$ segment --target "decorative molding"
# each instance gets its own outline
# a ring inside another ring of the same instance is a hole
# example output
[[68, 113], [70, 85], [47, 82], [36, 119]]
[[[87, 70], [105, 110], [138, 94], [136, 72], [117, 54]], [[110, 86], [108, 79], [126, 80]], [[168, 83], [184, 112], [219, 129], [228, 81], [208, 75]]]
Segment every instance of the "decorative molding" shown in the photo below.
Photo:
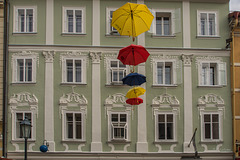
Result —
[[86, 61], [87, 65], [88, 63], [88, 53], [84, 52], [75, 51], [71, 51], [69, 52], [64, 52], [60, 54], [60, 66], [62, 66], [63, 59], [66, 58], [83, 58], [83, 61]]
[[12, 65], [13, 63], [14, 58], [15, 60], [15, 56], [16, 58], [27, 57], [31, 57], [33, 60], [34, 61], [38, 64], [39, 67], [39, 53], [34, 52], [30, 51], [19, 51], [21, 52], [13, 53], [12, 55], [13, 59], [12, 57]]
[[172, 107], [178, 107], [180, 104], [179, 100], [175, 97], [177, 96], [173, 96], [169, 94], [166, 93], [155, 97], [152, 101], [152, 106], [158, 106], [160, 107], [161, 105], [164, 106], [168, 105]]
[[183, 53], [182, 58], [182, 59], [184, 66], [191, 66], [191, 64], [193, 60], [193, 55], [184, 55]]
[[158, 153], [165, 153], [174, 152], [174, 148], [178, 145], [177, 144], [173, 144], [170, 146], [170, 150], [162, 150], [162, 146], [159, 144], [155, 144], [156, 147], [158, 147]]
[[114, 145], [110, 143], [108, 143], [108, 146], [111, 147], [111, 151], [109, 152], [120, 153], [126, 153], [127, 152], [127, 148], [131, 145], [129, 144], [125, 144], [123, 148], [123, 150], [116, 150]]
[[43, 51], [43, 55], [45, 59], [45, 62], [52, 63], [53, 63], [54, 59], [55, 51]]
[[150, 61], [152, 69], [154, 65], [157, 61], [165, 60], [163, 61], [176, 61], [177, 63], [176, 62], [176, 67], [179, 68], [181, 64], [180, 62], [179, 64], [179, 56], [171, 55], [165, 55], [161, 54], [163, 55], [154, 54], [150, 55], [151, 57]]
[[100, 63], [100, 61], [102, 57], [102, 53], [100, 52], [91, 52], [89, 53], [92, 60], [92, 63]]
[[105, 106], [108, 105], [112, 105], [118, 103], [124, 104], [125, 106], [126, 102], [126, 98], [124, 94], [120, 93], [117, 93], [113, 95], [109, 95], [108, 97], [105, 101]]
[[[212, 152], [210, 153], [215, 152], [221, 152], [220, 150], [220, 146], [221, 148], [223, 144], [218, 144], [216, 145], [216, 149], [214, 150], [208, 150], [208, 146], [205, 144], [201, 144], [201, 145], [204, 149], [203, 153]], [[213, 142], [212, 142], [213, 144], [215, 143]]]
[[22, 93], [14, 94], [12, 95], [9, 100], [9, 104], [12, 105], [16, 106], [17, 104], [22, 103], [28, 103], [30, 105], [36, 105], [38, 104], [38, 100], [36, 96], [33, 94], [31, 94], [27, 92], [20, 92]]
[[212, 104], [217, 106], [218, 107], [224, 106], [224, 99], [223, 101], [222, 97], [212, 93], [209, 93], [205, 95], [200, 97], [198, 100], [198, 106], [203, 106], [210, 105]]
[[69, 150], [69, 148], [68, 144], [64, 143], [62, 144], [65, 148], [64, 152], [82, 152], [82, 149], [80, 149], [84, 146], [86, 145], [84, 144], [79, 144], [78, 146], [78, 150]]
[[223, 60], [221, 57], [211, 56], [197, 56], [199, 57], [195, 57], [195, 61], [196, 59], [195, 64], [197, 69], [199, 65], [199, 63], [201, 63], [203, 61], [220, 62], [224, 61]]

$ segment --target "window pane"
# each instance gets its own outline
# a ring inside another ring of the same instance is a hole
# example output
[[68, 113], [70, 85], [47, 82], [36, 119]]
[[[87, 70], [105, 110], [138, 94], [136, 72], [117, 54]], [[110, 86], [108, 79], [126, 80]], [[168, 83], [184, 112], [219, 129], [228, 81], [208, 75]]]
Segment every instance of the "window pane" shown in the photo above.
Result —
[[207, 13], [201, 13], [201, 35], [207, 35]]
[[66, 61], [67, 73], [67, 82], [73, 82], [73, 60], [68, 60]]
[[120, 122], [126, 122], [127, 119], [126, 114], [120, 114]]
[[168, 116], [167, 114], [167, 122], [173, 122], [173, 115], [169, 114]]
[[218, 115], [219, 114], [213, 114], [212, 117], [212, 122], [219, 122]]
[[111, 67], [118, 67], [118, 61], [111, 61]]
[[164, 22], [164, 35], [170, 35], [170, 18], [169, 17], [165, 17], [163, 18]]
[[77, 10], [75, 11], [76, 25], [76, 31], [77, 33], [81, 33], [82, 31], [82, 11], [81, 10]]
[[16, 113], [16, 138], [22, 138], [23, 137], [22, 130], [20, 126], [20, 124], [23, 119], [23, 113]]
[[159, 123], [158, 126], [159, 137], [157, 138], [161, 139], [165, 139], [165, 123]]
[[26, 20], [26, 32], [33, 32], [33, 9], [27, 9], [26, 12], [26, 17], [27, 15]]
[[81, 78], [81, 60], [76, 60], [75, 63], [75, 67], [76, 77], [75, 75], [76, 79], [76, 82], [81, 82], [82, 81]]
[[171, 84], [171, 66], [165, 66], [165, 84]]
[[24, 80], [24, 60], [22, 59], [18, 59], [17, 62], [17, 67], [18, 79], [17, 77], [18, 81], [23, 82]]
[[32, 59], [26, 59], [25, 62], [25, 80], [29, 82], [33, 81], [32, 80]]
[[118, 114], [112, 114], [112, 122], [118, 122]]
[[210, 85], [214, 85], [215, 84], [214, 81], [215, 83], [215, 78], [214, 67], [210, 67]]
[[172, 123], [167, 123], [167, 139], [173, 139], [173, 123], [171, 122]]
[[68, 138], [73, 138], [73, 114], [71, 113], [66, 113], [67, 120], [66, 124], [67, 122], [67, 126], [66, 130], [67, 128], [67, 134], [68, 132], [67, 137]]
[[158, 35], [162, 35], [162, 17], [157, 14], [159, 13], [156, 13], [156, 34]]
[[204, 117], [204, 122], [210, 122], [210, 115], [205, 114]]
[[211, 133], [210, 124], [209, 123], [205, 123], [205, 139], [210, 139], [211, 137]]
[[215, 35], [216, 34], [215, 29], [215, 14], [209, 14], [209, 35]]
[[165, 115], [158, 115], [158, 121], [161, 122], [165, 122]]
[[18, 31], [20, 32], [24, 32], [24, 28], [25, 18], [25, 10], [23, 9], [18, 9]]
[[213, 139], [219, 139], [219, 123], [213, 123], [212, 125], [213, 129], [212, 127], [213, 136]]
[[162, 62], [158, 62], [157, 65], [157, 80], [158, 84], [163, 84], [163, 63]]
[[68, 28], [68, 32], [73, 32], [73, 10], [67, 10], [67, 14]]

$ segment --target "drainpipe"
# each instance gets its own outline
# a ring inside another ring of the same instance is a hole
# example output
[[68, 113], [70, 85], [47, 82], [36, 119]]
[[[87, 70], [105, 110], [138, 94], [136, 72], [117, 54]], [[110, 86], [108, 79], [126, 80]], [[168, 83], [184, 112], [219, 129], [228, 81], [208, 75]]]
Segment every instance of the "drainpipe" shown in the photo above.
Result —
[[3, 56], [3, 137], [2, 141], [3, 143], [2, 156], [7, 157], [7, 123], [8, 103], [8, 66], [8, 35], [9, 17], [9, 0], [4, 0], [4, 31]]

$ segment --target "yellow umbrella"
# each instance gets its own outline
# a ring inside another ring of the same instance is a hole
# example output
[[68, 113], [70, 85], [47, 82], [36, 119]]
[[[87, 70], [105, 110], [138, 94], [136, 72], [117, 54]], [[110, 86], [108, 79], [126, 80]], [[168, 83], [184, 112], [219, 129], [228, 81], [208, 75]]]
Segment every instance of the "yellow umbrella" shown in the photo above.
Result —
[[121, 36], [122, 35], [132, 36], [134, 42], [135, 37], [139, 35], [144, 32], [149, 30], [153, 19], [154, 17], [149, 10], [146, 5], [143, 4], [127, 3], [115, 11], [113, 12], [112, 21], [111, 25], [116, 29], [117, 29]]
[[129, 98], [137, 98], [139, 96], [144, 94], [146, 90], [144, 88], [140, 87], [135, 87], [131, 89], [127, 92], [126, 97]]

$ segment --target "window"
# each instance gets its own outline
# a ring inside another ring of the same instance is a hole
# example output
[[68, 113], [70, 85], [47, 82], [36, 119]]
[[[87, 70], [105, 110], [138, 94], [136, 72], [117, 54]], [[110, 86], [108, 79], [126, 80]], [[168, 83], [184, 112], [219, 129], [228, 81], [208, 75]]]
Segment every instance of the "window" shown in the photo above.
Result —
[[127, 138], [127, 114], [117, 114], [113, 113], [115, 114], [111, 114], [111, 119], [112, 135], [112, 140], [126, 140]]
[[204, 139], [207, 140], [218, 140], [219, 138], [219, 114], [204, 114], [203, 118], [204, 128]]
[[118, 61], [112, 61], [110, 62], [111, 78], [111, 82], [114, 83], [122, 83], [122, 77], [123, 79], [126, 75], [126, 65], [122, 64], [122, 62]]
[[32, 82], [32, 59], [17, 59], [17, 81], [20, 82]]
[[86, 56], [84, 56], [79, 53], [79, 54], [74, 55], [68, 54], [61, 54], [62, 68], [62, 83], [69, 83], [82, 84], [86, 84]]
[[107, 34], [115, 35], [119, 35], [118, 31], [113, 27], [111, 25], [112, 21], [112, 17], [113, 13], [117, 8], [107, 8], [106, 11], [107, 15], [105, 16], [107, 17], [106, 22], [107, 30]]
[[158, 84], [164, 84], [169, 85], [173, 84], [173, 67], [172, 62], [157, 62], [157, 80]]
[[200, 86], [209, 86], [222, 85], [226, 85], [226, 63], [222, 62], [201, 62], [199, 68], [199, 78]]
[[[20, 125], [20, 124], [26, 117], [31, 123], [32, 125], [32, 113], [30, 112], [17, 112], [16, 115], [16, 125], [15, 123], [16, 127], [16, 131], [15, 136], [16, 134], [16, 139], [23, 138], [23, 134], [22, 129]], [[30, 133], [30, 137], [29, 137], [31, 140], [32, 136], [32, 132], [31, 130]], [[32, 128], [30, 129], [32, 130]]]
[[153, 86], [176, 86], [177, 84], [181, 84], [182, 78], [182, 69], [181, 60], [175, 59], [175, 56], [174, 59], [163, 59], [158, 57], [152, 56], [153, 66]]
[[174, 137], [174, 125], [173, 114], [159, 114], [158, 117], [158, 139], [161, 140], [172, 140], [174, 139], [173, 135]]
[[14, 10], [15, 11], [14, 18], [14, 32], [21, 33], [31, 33], [36, 32], [36, 8], [35, 6], [23, 7], [16, 7], [15, 5]]
[[12, 59], [13, 70], [12, 75], [12, 82], [15, 83], [36, 83], [36, 68], [38, 60], [38, 55], [37, 53], [33, 53], [29, 52], [30, 53], [17, 53], [13, 54]]
[[201, 36], [218, 36], [218, 27], [217, 16], [217, 12], [205, 11], [198, 11], [198, 35]]
[[179, 8], [177, 9], [150, 9], [150, 10], [154, 16], [151, 27], [149, 32], [153, 34], [153, 36], [175, 36], [175, 34], [181, 32], [181, 9]]
[[156, 18], [155, 16], [156, 22], [156, 34], [159, 35], [171, 35], [172, 31], [171, 33], [171, 13], [166, 13], [156, 12]]
[[64, 20], [62, 21], [64, 22], [63, 27], [63, 33], [81, 34], [85, 33], [85, 8], [81, 7], [73, 7], [69, 8], [63, 7], [63, 12], [64, 10], [63, 16]]
[[66, 123], [64, 129], [65, 127], [66, 134], [64, 135], [66, 135], [65, 139], [77, 139], [81, 140], [83, 138], [82, 134], [83, 136], [82, 130], [83, 132], [82, 126], [83, 128], [82, 119], [82, 114], [80, 113], [66, 113]]

